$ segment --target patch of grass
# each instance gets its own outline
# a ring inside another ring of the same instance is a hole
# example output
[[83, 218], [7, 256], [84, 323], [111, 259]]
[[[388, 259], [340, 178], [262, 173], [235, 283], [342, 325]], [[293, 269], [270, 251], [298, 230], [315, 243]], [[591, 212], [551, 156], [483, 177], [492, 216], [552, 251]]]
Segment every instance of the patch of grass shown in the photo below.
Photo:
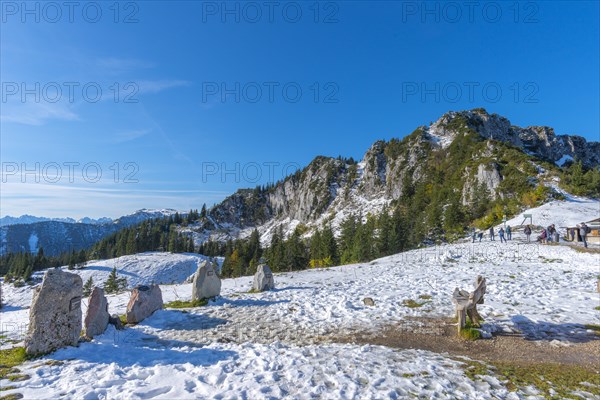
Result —
[[120, 319], [122, 324], [125, 325], [127, 324], [127, 321], [126, 314], [122, 314], [124, 315], [120, 315], [119, 318]]
[[16, 389], [16, 386], [0, 386], [0, 391], [6, 391]]
[[480, 380], [479, 376], [495, 376], [504, 383], [509, 391], [514, 392], [531, 387], [536, 388], [545, 399], [562, 399], [566, 398], [575, 399], [583, 398], [581, 395], [577, 396], [572, 392], [581, 391], [594, 396], [600, 395], [600, 375], [595, 372], [580, 366], [541, 363], [521, 365], [508, 362], [494, 362], [487, 365], [478, 361], [459, 359], [464, 365], [465, 376], [474, 381]]
[[465, 327], [461, 329], [459, 335], [462, 339], [474, 341], [480, 339], [482, 336], [480, 331], [474, 326], [470, 320], [466, 320]]
[[21, 364], [26, 361], [33, 358], [26, 354], [24, 347], [17, 347], [9, 349], [0, 350], [0, 379], [4, 379], [6, 378], [10, 379], [9, 375], [21, 372], [14, 367]]
[[514, 275], [510, 275], [509, 278], [514, 279], [517, 277]]
[[464, 327], [466, 328], [461, 329], [459, 335], [462, 339], [474, 341], [480, 339], [481, 337], [481, 333], [478, 329], [474, 328], [468, 328]]
[[163, 306], [166, 308], [173, 308], [177, 309], [186, 308], [191, 308], [204, 306], [208, 304], [208, 300], [206, 299], [199, 299], [201, 300], [196, 300], [184, 301], [178, 300], [167, 303]]
[[[546, 399], [563, 398], [581, 398], [573, 394], [574, 391], [583, 391], [595, 395], [600, 395], [600, 375], [599, 375], [579, 366], [570, 366], [550, 364], [539, 364], [523, 366], [518, 366], [507, 363], [494, 363], [500, 377], [505, 379], [507, 387], [512, 391], [524, 388], [528, 386], [533, 386], [541, 392]], [[591, 385], [582, 384], [586, 382]]]
[[0, 399], [1, 400], [18, 400], [23, 398], [23, 395], [19, 393], [13, 393], [15, 394], [10, 394], [5, 396], [1, 396]]
[[402, 377], [407, 378], [411, 378], [415, 376], [415, 374], [413, 373], [404, 373], [403, 372]]
[[594, 331], [597, 335], [600, 335], [600, 325], [594, 324], [586, 324], [585, 327], [586, 329]]
[[26, 380], [30, 379], [30, 376], [25, 374], [15, 374], [7, 376], [7, 379], [12, 382], [17, 382]]
[[598, 306], [593, 309], [600, 311], [600, 306]]
[[410, 299], [406, 299], [401, 303], [405, 306], [411, 308], [418, 308], [426, 304], [426, 302], [420, 303], [415, 301], [415, 300]]
[[424, 295], [419, 295], [419, 299], [429, 300], [433, 298], [432, 297], [431, 295], [423, 294]]
[[585, 253], [589, 253], [596, 254], [600, 253], [600, 249], [592, 248], [585, 248], [580, 246], [574, 245], [571, 246], [571, 248], [578, 252]]
[[46, 365], [51, 366], [60, 366], [64, 364], [64, 361], [60, 360], [49, 360], [43, 363]]

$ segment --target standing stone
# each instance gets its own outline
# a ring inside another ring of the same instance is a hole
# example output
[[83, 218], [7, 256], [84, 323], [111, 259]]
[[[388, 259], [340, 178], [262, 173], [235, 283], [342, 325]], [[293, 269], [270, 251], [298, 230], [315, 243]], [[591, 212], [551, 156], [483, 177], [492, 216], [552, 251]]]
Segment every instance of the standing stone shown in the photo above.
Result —
[[192, 285], [192, 301], [212, 298], [220, 295], [221, 285], [221, 281], [216, 271], [214, 263], [209, 260], [204, 260], [199, 266], [193, 278]]
[[272, 272], [268, 265], [262, 264], [257, 267], [257, 271], [254, 276], [252, 291], [263, 292], [261, 291], [271, 290], [275, 288], [274, 280]]
[[135, 324], [140, 322], [149, 316], [154, 312], [163, 308], [162, 292], [158, 285], [149, 285], [151, 286], [141, 285], [134, 288], [129, 302], [127, 307], [126, 318], [128, 324]]
[[106, 329], [109, 321], [108, 304], [107, 300], [104, 294], [104, 289], [95, 286], [89, 298], [89, 303], [86, 315], [84, 321], [85, 336], [89, 338], [102, 334]]
[[50, 269], [45, 274], [41, 285], [35, 289], [30, 310], [28, 334], [25, 340], [26, 353], [31, 355], [48, 353], [66, 346], [76, 346], [80, 336], [82, 325], [81, 299], [83, 294], [83, 285], [81, 276], [57, 269]]

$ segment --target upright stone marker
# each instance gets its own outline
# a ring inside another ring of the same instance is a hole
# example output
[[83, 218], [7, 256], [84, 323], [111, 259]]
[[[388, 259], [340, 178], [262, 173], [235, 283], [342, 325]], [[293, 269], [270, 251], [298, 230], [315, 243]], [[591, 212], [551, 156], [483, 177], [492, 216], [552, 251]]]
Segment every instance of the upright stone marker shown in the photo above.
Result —
[[261, 291], [271, 290], [275, 288], [274, 280], [272, 272], [268, 265], [262, 264], [257, 267], [257, 271], [254, 276], [253, 285], [252, 289], [254, 291], [263, 292]]
[[204, 260], [199, 266], [194, 276], [192, 284], [192, 300], [208, 299], [220, 295], [221, 285], [221, 281], [216, 271], [214, 263], [209, 260]]
[[139, 323], [157, 310], [163, 309], [162, 291], [158, 285], [149, 285], [151, 286], [141, 285], [134, 288], [129, 302], [127, 307], [126, 318], [128, 324], [132, 324]]
[[30, 311], [28, 335], [25, 340], [26, 354], [42, 354], [51, 352], [65, 346], [76, 346], [79, 340], [82, 324], [81, 300], [83, 293], [83, 283], [79, 275], [63, 271], [59, 269], [50, 269], [45, 274], [41, 285], [35, 289]]
[[85, 336], [89, 338], [102, 334], [106, 329], [109, 322], [108, 303], [102, 288], [94, 287], [89, 298], [89, 303], [84, 323]]

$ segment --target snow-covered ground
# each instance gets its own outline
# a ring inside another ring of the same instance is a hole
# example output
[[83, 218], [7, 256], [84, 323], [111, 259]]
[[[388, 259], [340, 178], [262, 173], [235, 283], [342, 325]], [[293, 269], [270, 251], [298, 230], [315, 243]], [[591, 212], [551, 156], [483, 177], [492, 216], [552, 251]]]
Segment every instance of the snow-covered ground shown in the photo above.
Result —
[[[470, 398], [478, 387], [483, 398], [504, 397], [507, 390], [491, 378], [487, 384], [470, 381], [456, 362], [447, 357], [422, 351], [397, 351], [381, 347], [321, 343], [318, 338], [360, 330], [377, 330], [380, 326], [414, 317], [450, 316], [454, 312], [450, 297], [455, 286], [468, 289], [479, 273], [488, 279], [486, 302], [479, 307], [487, 330], [519, 331], [531, 338], [545, 339], [564, 345], [590, 334], [582, 324], [600, 324], [600, 313], [593, 308], [600, 305], [600, 297], [595, 291], [596, 276], [600, 271], [600, 255], [578, 252], [568, 247], [518, 243], [504, 245], [485, 243], [451, 245], [403, 253], [368, 263], [325, 269], [276, 274], [277, 290], [250, 295], [251, 277], [224, 280], [221, 298], [207, 306], [184, 312], [177, 310], [162, 310], [135, 327], [119, 332], [110, 329], [102, 336], [77, 348], [63, 349], [43, 359], [28, 363], [23, 370], [33, 378], [15, 385], [26, 398], [70, 397], [75, 398], [181, 398], [204, 397], [278, 398], [282, 396], [340, 398], [429, 396], [434, 393], [441, 398]], [[3, 335], [19, 340], [27, 327], [28, 309], [11, 309], [29, 289], [5, 287], [5, 303], [8, 307], [2, 314]], [[191, 284], [162, 285], [165, 300], [190, 299]], [[128, 293], [109, 297], [110, 313], [124, 313], [128, 298]], [[421, 308], [409, 308], [402, 304], [406, 298], [425, 303]], [[366, 307], [362, 301], [365, 296], [374, 298], [376, 307]], [[43, 365], [49, 359], [67, 361], [62, 365]], [[423, 295], [431, 296], [430, 300], [419, 299]], [[417, 374], [409, 380], [406, 374]]]
[[[410, 251], [366, 263], [330, 268], [275, 274], [277, 290], [254, 294], [249, 293], [252, 277], [223, 280], [222, 297], [206, 306], [183, 311], [171, 309], [161, 310], [135, 327], [119, 332], [110, 327], [105, 334], [76, 348], [66, 348], [20, 367], [31, 379], [10, 384], [26, 398], [145, 398], [359, 398], [519, 398], [491, 376], [475, 381], [468, 378], [455, 358], [430, 352], [336, 343], [336, 337], [358, 331], [379, 332], [382, 326], [393, 324], [399, 329], [416, 330], [420, 318], [453, 316], [451, 294], [455, 287], [470, 289], [477, 274], [487, 278], [487, 294], [479, 310], [485, 321], [483, 329], [487, 334], [496, 331], [519, 332], [541, 346], [566, 346], [593, 335], [584, 324], [600, 324], [600, 296], [596, 291], [596, 280], [600, 272], [600, 254], [581, 252], [571, 247], [525, 243], [517, 232], [512, 242], [461, 243]], [[87, 270], [76, 271], [86, 279], [88, 272], [102, 282], [114, 265], [137, 283], [179, 281], [161, 286], [165, 301], [191, 299], [191, 284], [185, 282], [201, 256], [146, 253], [102, 262], [90, 262]], [[4, 307], [0, 315], [1, 335], [21, 341], [27, 328], [31, 287], [17, 288], [3, 285]], [[544, 207], [548, 210], [548, 221], [559, 225], [562, 217], [566, 222], [592, 219], [597, 202], [582, 201], [542, 206], [532, 211], [535, 220], [542, 217]], [[130, 294], [108, 295], [110, 313], [123, 314]], [[410, 299], [424, 304], [416, 308], [406, 307], [403, 302]], [[366, 307], [362, 301], [366, 296], [375, 299], [375, 307]], [[82, 304], [85, 313], [88, 303], [85, 299]], [[47, 362], [62, 359], [62, 364]]]

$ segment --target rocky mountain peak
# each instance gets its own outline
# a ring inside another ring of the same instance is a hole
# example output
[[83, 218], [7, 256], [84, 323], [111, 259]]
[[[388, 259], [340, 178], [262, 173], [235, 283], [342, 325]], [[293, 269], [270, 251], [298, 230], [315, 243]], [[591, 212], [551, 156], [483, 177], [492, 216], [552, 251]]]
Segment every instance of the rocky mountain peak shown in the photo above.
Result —
[[437, 148], [447, 148], [457, 136], [469, 132], [475, 132], [484, 138], [504, 142], [519, 147], [529, 154], [537, 156], [551, 162], [557, 162], [567, 156], [582, 161], [585, 166], [591, 167], [600, 165], [600, 142], [587, 142], [582, 136], [566, 135], [556, 135], [553, 128], [545, 126], [530, 126], [524, 128], [512, 125], [508, 119], [497, 114], [490, 114], [485, 109], [479, 108], [471, 110], [446, 113], [435, 122], [422, 128], [433, 145]]

